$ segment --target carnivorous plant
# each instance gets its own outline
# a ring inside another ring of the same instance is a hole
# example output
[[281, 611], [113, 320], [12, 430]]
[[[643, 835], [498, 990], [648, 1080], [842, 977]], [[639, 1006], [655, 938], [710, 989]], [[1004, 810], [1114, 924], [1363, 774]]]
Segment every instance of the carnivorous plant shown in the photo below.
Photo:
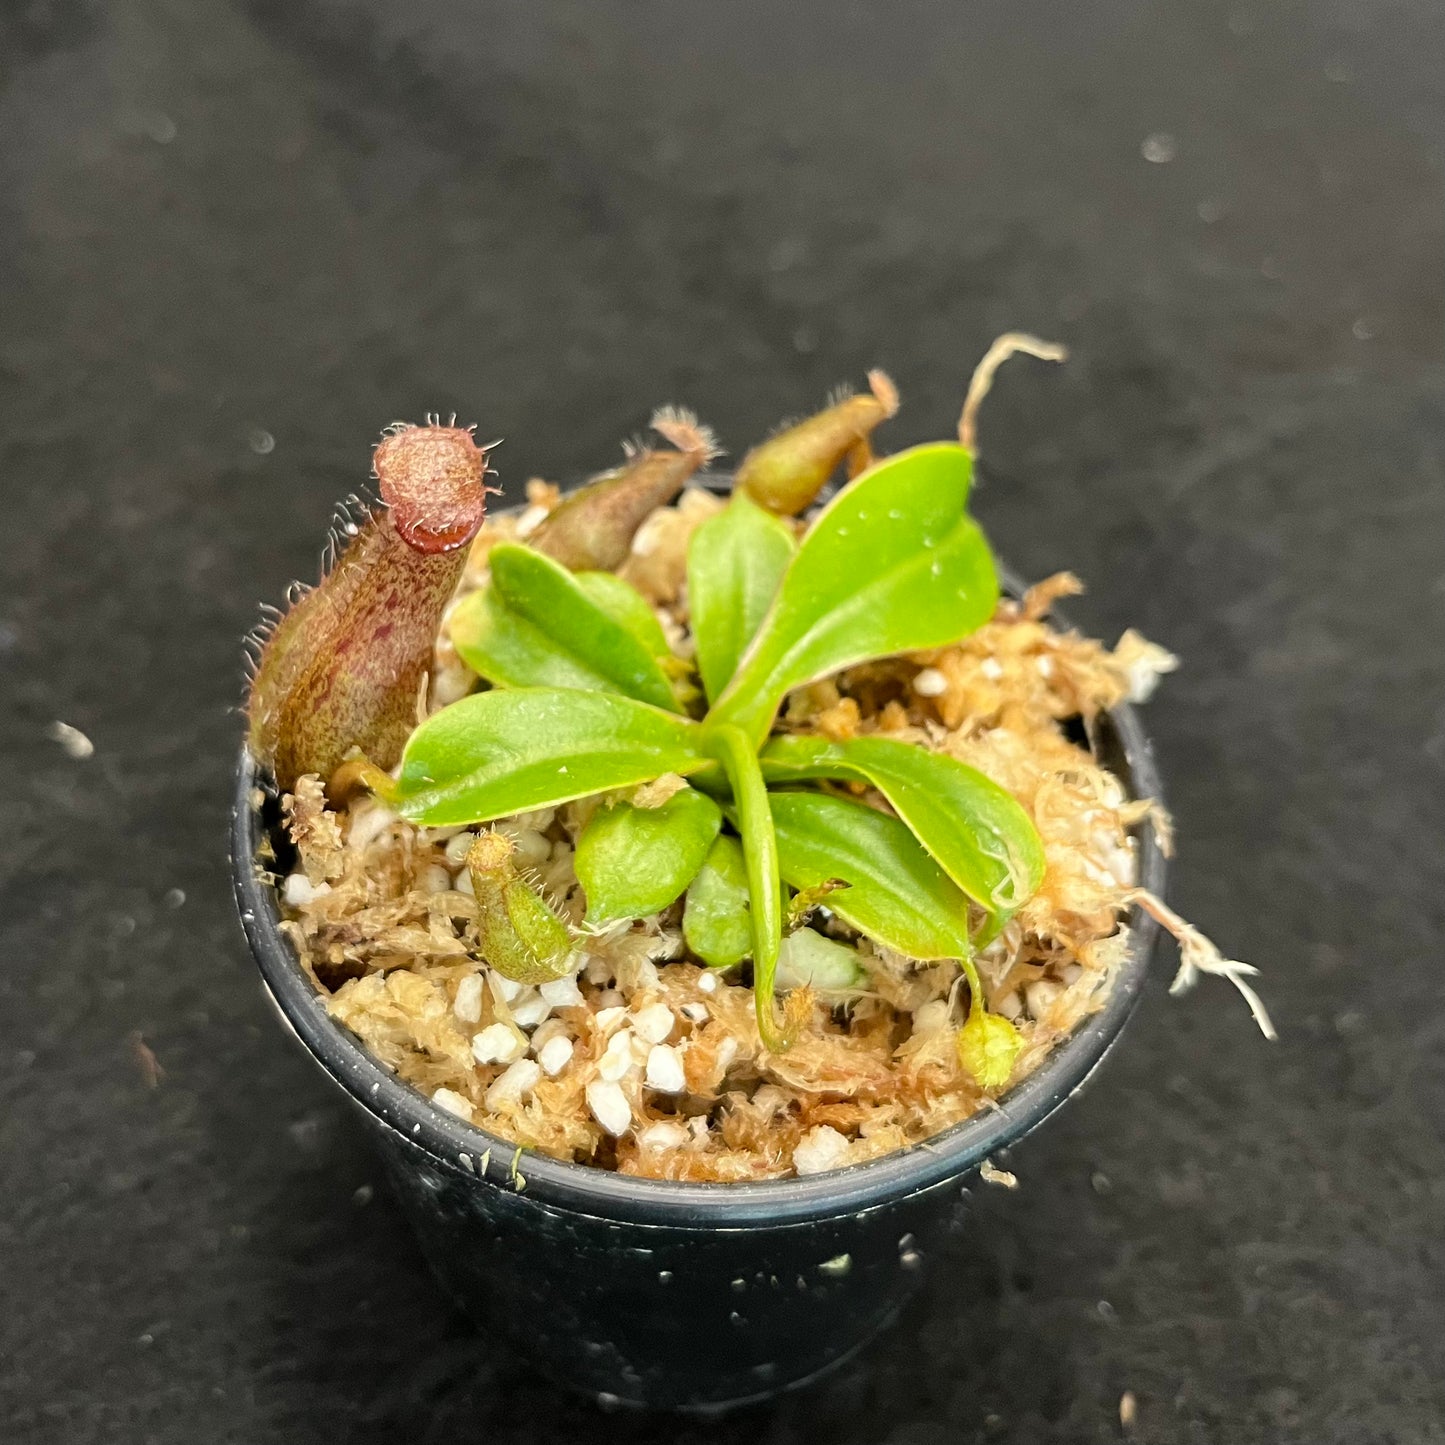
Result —
[[[800, 925], [820, 907], [879, 945], [915, 960], [957, 960], [971, 997], [958, 1037], [960, 1060], [985, 1088], [1006, 1083], [1022, 1041], [1010, 1022], [987, 1011], [973, 958], [1040, 886], [1044, 851], [1030, 818], [1010, 794], [979, 771], [928, 747], [873, 734], [844, 740], [774, 731], [788, 692], [869, 660], [956, 643], [992, 617], [1000, 594], [991, 548], [966, 510], [973, 473], [973, 393], [955, 441], [924, 444], [875, 461], [869, 435], [898, 405], [891, 382], [873, 372], [869, 389], [771, 437], [744, 458], [729, 502], [693, 534], [686, 569], [693, 657], [675, 655], [648, 601], [617, 574], [639, 524], [712, 456], [710, 438], [686, 413], [660, 412], [653, 425], [672, 447], [646, 450], [562, 503], [525, 543], [502, 542], [488, 552], [488, 583], [459, 602], [448, 623], [454, 647], [487, 686], [415, 722], [439, 621], [484, 510], [486, 452], [457, 427], [399, 428], [376, 449], [376, 470], [386, 511], [371, 513], [326, 580], [298, 601], [265, 645], [250, 696], [251, 746], [285, 789], [304, 771], [330, 778], [333, 795], [361, 783], [420, 826], [472, 825], [599, 795], [599, 803], [577, 844], [575, 867], [588, 902], [583, 931], [650, 916], [682, 899], [684, 937], [694, 956], [720, 969], [751, 961], [759, 1034], [772, 1051], [788, 1048], [812, 1004], [849, 967], [843, 951]], [[482, 833], [467, 860], [481, 912], [480, 950], [491, 967], [522, 982], [560, 977], [585, 945], [517, 870], [500, 833]], [[845, 463], [851, 479], [805, 524], [796, 521]], [[1014, 348], [1057, 359], [1058, 352], [1014, 337]], [[779, 957], [791, 990], [778, 1017]], [[855, 796], [868, 789], [889, 811]]]

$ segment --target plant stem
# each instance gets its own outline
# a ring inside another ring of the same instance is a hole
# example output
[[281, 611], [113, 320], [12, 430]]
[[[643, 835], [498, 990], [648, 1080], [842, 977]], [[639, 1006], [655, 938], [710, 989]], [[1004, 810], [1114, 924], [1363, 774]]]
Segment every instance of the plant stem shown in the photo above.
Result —
[[734, 725], [723, 725], [714, 730], [709, 741], [731, 784], [743, 846], [750, 899], [750, 918], [753, 942], [754, 990], [758, 1028], [765, 1047], [777, 1052], [785, 1050], [792, 1042], [786, 1030], [779, 1028], [773, 1008], [775, 975], [782, 933], [782, 908], [777, 846], [770, 807], [757, 754], [744, 733]]

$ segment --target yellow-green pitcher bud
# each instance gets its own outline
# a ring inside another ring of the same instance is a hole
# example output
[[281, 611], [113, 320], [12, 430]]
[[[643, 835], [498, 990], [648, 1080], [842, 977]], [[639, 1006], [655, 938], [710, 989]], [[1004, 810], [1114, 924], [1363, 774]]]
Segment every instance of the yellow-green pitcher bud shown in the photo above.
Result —
[[782, 430], [750, 451], [737, 469], [737, 485], [768, 510], [786, 516], [798, 515], [814, 501], [846, 458], [851, 476], [865, 469], [872, 459], [868, 440], [875, 427], [898, 412], [898, 392], [888, 375], [877, 369], [868, 374], [869, 393], [845, 397], [819, 413]]
[[506, 978], [521, 984], [539, 984], [558, 979], [569, 973], [575, 956], [568, 928], [536, 890], [520, 877], [514, 861], [514, 842], [504, 834], [494, 830], [480, 834], [467, 854], [467, 865], [478, 907], [479, 952], [486, 963]]

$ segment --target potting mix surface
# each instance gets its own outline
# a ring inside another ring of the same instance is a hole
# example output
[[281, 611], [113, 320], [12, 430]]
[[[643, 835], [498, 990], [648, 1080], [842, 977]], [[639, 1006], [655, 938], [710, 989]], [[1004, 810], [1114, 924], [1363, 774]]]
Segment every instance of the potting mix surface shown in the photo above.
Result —
[[[791, 1048], [768, 1050], [758, 1034], [748, 968], [712, 969], [687, 949], [682, 900], [651, 916], [588, 929], [574, 854], [583, 828], [606, 799], [596, 796], [489, 824], [508, 836], [530, 880], [573, 928], [577, 951], [559, 978], [527, 987], [487, 966], [467, 858], [476, 829], [414, 827], [373, 797], [329, 811], [320, 778], [306, 777], [283, 802], [299, 857], [290, 875], [279, 879], [287, 932], [335, 1018], [358, 1034], [382, 1062], [450, 1112], [524, 1148], [642, 1176], [699, 1181], [750, 1180], [833, 1170], [918, 1142], [967, 1117], [1026, 1076], [1106, 997], [1133, 935], [1126, 921], [1137, 876], [1136, 828], [1146, 820], [1168, 838], [1168, 819], [1153, 799], [1130, 799], [1087, 744], [1108, 707], [1147, 698], [1176, 659], [1130, 630], [1113, 650], [1047, 623], [1051, 602], [1080, 588], [1063, 573], [1001, 607], [995, 619], [959, 645], [856, 667], [789, 695], [777, 729], [843, 741], [871, 734], [939, 751], [975, 767], [1013, 793], [1039, 829], [1047, 859], [1042, 885], [977, 959], [990, 1010], [1012, 1021], [1024, 1040], [1008, 1079], [985, 1091], [963, 1065], [955, 1040], [967, 993], [957, 961], [916, 962], [863, 937], [824, 907], [785, 943], [779, 984], [814, 988], [814, 1004]], [[724, 506], [710, 491], [692, 489], [645, 520], [619, 573], [652, 604], [676, 655], [689, 655], [686, 556], [695, 530]], [[459, 598], [485, 584], [491, 547], [531, 536], [557, 501], [557, 488], [534, 481], [526, 510], [489, 522], [473, 545]], [[443, 625], [427, 706], [439, 709], [478, 685]], [[673, 775], [625, 793], [636, 806], [657, 806], [684, 783]], [[808, 968], [821, 937], [842, 945], [819, 975]], [[852, 793], [881, 808], [886, 801], [858, 783]], [[1207, 1007], [1234, 1001], [1212, 990]]]

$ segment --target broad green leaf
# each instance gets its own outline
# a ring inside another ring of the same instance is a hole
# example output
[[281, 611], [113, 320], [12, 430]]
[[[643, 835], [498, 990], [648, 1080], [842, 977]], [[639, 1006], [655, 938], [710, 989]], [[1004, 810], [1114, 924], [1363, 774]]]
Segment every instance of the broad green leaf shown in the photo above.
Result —
[[467, 665], [488, 682], [501, 687], [549, 687], [617, 691], [616, 683], [558, 644], [502, 601], [495, 587], [488, 586], [465, 597], [453, 611], [448, 626], [452, 642]]
[[992, 913], [1006, 916], [1017, 910], [1036, 891], [1046, 863], [1042, 843], [1030, 818], [1013, 796], [981, 772], [953, 758], [912, 743], [870, 736], [837, 743], [815, 736], [782, 736], [771, 739], [761, 753], [765, 778], [772, 784], [812, 779], [863, 780], [878, 788], [925, 848], [967, 894]]
[[867, 985], [867, 975], [860, 963], [856, 949], [826, 937], [809, 928], [802, 928], [782, 939], [776, 978], [780, 987], [788, 988], [809, 985], [821, 991], [833, 993], [859, 990]]
[[724, 968], [735, 966], [751, 952], [752, 944], [748, 886], [742, 844], [729, 834], [715, 838], [701, 869], [688, 888], [683, 920], [684, 939], [690, 951], [710, 966]]
[[700, 726], [689, 720], [616, 694], [568, 689], [500, 689], [468, 696], [432, 715], [413, 732], [404, 753], [394, 806], [406, 817], [435, 827], [485, 821], [651, 780], [669, 771], [686, 775], [709, 764], [698, 748]]
[[508, 608], [543, 634], [556, 647], [593, 672], [601, 675], [622, 693], [658, 707], [675, 711], [679, 708], [668, 677], [647, 645], [603, 608], [565, 567], [529, 548], [508, 543], [493, 548], [488, 558], [492, 585]]
[[[616, 681], [507, 605], [497, 588], [489, 585], [461, 599], [448, 621], [448, 633], [460, 656], [477, 674], [498, 687], [564, 687], [620, 691]], [[610, 573], [577, 573], [574, 581], [593, 603], [633, 636], [664, 669], [674, 662], [657, 616], [643, 597], [626, 582]]]
[[957, 1048], [960, 1061], [983, 1089], [998, 1090], [1009, 1081], [1015, 1062], [1023, 1046], [1023, 1039], [1011, 1022], [1002, 1016], [986, 1012], [980, 996], [975, 995], [969, 1014], [957, 1037]]
[[605, 613], [633, 634], [654, 658], [665, 664], [672, 656], [661, 624], [655, 612], [644, 596], [632, 585], [614, 573], [594, 571], [574, 573], [576, 584]]
[[793, 530], [740, 491], [735, 493], [727, 507], [696, 530], [689, 545], [687, 564], [688, 604], [699, 669], [707, 696], [714, 699], [723, 690], [771, 604], [796, 545]]
[[578, 839], [574, 866], [587, 898], [586, 922], [598, 926], [623, 919], [645, 917], [658, 912], [674, 902], [697, 876], [717, 836], [722, 814], [716, 802], [691, 788], [682, 788], [657, 808], [641, 808], [625, 802], [598, 809]]
[[819, 793], [778, 792], [770, 795], [782, 879], [795, 888], [810, 888], [839, 877], [850, 885], [830, 895], [828, 908], [870, 938], [902, 954], [921, 960], [969, 957], [968, 898], [925, 851], [902, 821], [856, 802]]
[[709, 725], [737, 724], [757, 745], [763, 741], [784, 695], [795, 687], [865, 660], [955, 642], [991, 617], [1000, 592], [991, 553], [979, 527], [963, 513], [973, 469], [970, 454], [957, 445], [939, 443], [913, 448], [880, 462], [840, 491], [813, 523], [788, 568], [767, 618], [709, 717]]
[[628, 582], [612, 573], [594, 572], [575, 573], [578, 584], [599, 607], [632, 634], [652, 656], [671, 683], [677, 711], [686, 711], [690, 703], [698, 697], [698, 691], [692, 679], [693, 666], [673, 653], [657, 614], [644, 596]]

